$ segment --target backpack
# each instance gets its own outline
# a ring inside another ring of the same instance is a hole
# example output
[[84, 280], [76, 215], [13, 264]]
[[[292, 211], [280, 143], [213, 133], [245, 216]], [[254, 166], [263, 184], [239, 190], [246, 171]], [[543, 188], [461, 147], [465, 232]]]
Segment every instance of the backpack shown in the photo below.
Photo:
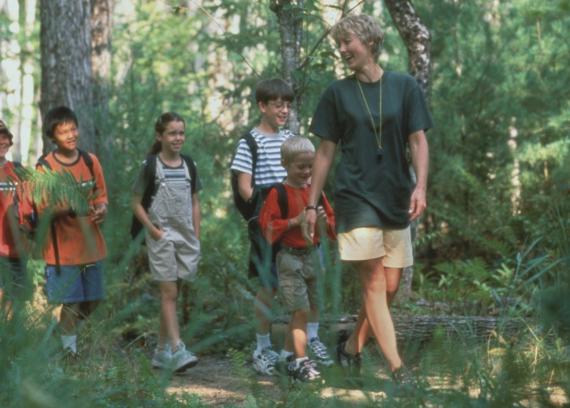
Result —
[[[238, 177], [239, 172], [231, 170], [231, 186], [234, 204], [238, 211], [246, 221], [248, 221], [255, 216], [259, 206], [261, 197], [261, 192], [255, 186], [255, 171], [257, 163], [257, 144], [254, 138], [249, 131], [241, 136], [239, 140], [244, 139], [251, 152], [252, 158], [252, 169], [251, 186], [253, 189], [252, 197], [247, 201], [243, 199], [239, 192]], [[231, 161], [235, 160], [235, 154]]]
[[[157, 189], [157, 185], [155, 181], [156, 176], [157, 154], [151, 154], [146, 157], [144, 164], [144, 179], [146, 183], [141, 202], [144, 210], [148, 212]], [[196, 192], [196, 177], [197, 171], [193, 159], [188, 155], [180, 154], [188, 168], [190, 175], [192, 192]], [[131, 236], [133, 240], [137, 238], [143, 229], [143, 225], [142, 224], [135, 215], [133, 215], [130, 230]]]

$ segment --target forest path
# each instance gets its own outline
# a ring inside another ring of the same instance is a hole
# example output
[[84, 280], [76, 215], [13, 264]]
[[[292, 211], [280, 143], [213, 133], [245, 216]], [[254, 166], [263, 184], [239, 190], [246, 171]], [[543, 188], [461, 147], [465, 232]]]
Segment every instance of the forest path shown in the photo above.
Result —
[[[342, 375], [338, 368], [333, 369], [322, 386], [315, 387], [305, 384], [290, 386], [285, 376], [257, 376], [250, 365], [238, 367], [228, 357], [212, 355], [202, 356], [198, 365], [181, 374], [175, 375], [167, 389], [168, 393], [182, 396], [195, 395], [206, 406], [230, 406], [234, 407], [251, 406], [269, 406], [287, 404], [294, 406], [312, 405], [315, 400], [307, 400], [308, 394], [302, 392], [304, 388], [309, 387], [320, 394], [322, 400], [335, 400], [335, 405], [340, 407], [369, 406], [371, 402], [378, 402], [390, 399], [386, 393], [387, 375], [381, 371], [366, 380], [365, 391], [357, 386], [350, 386], [346, 382], [338, 380]], [[450, 394], [463, 394], [462, 400], [476, 402], [480, 392], [477, 387], [470, 387], [467, 391], [467, 396], [459, 383], [453, 384], [447, 379], [440, 377], [425, 378], [429, 385], [428, 390], [416, 395], [404, 395], [397, 399], [419, 398], [421, 400], [436, 403], [445, 401]], [[569, 399], [561, 388], [553, 387], [550, 391], [550, 406], [558, 407], [567, 406]], [[537, 407], [542, 405], [529, 391], [529, 399], [524, 401], [526, 407]]]

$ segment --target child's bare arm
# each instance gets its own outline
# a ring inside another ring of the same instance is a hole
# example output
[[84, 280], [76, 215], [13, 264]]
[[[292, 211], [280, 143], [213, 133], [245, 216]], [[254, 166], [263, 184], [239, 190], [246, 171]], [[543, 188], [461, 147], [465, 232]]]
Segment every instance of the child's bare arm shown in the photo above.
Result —
[[201, 219], [200, 204], [199, 200], [198, 195], [197, 193], [193, 193], [192, 196], [192, 219], [195, 232], [197, 240], [198, 239], [200, 239], [200, 229]]
[[131, 202], [131, 207], [134, 214], [144, 227], [148, 230], [150, 234], [153, 239], [158, 240], [162, 238], [163, 232], [160, 228], [152, 223], [149, 218], [147, 213], [144, 209], [142, 205], [142, 197], [138, 195], [134, 195]]

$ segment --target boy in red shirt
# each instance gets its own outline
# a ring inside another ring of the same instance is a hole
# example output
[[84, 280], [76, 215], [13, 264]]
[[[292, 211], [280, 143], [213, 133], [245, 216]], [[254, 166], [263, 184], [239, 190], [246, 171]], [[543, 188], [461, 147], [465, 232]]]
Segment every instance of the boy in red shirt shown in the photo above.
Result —
[[320, 207], [307, 207], [311, 173], [315, 150], [313, 144], [305, 137], [291, 137], [284, 142], [281, 148], [281, 161], [288, 174], [283, 184], [287, 199], [287, 214], [282, 214], [283, 207], [279, 205], [279, 193], [277, 188], [273, 188], [269, 193], [260, 212], [260, 224], [266, 238], [271, 243], [280, 242], [280, 248], [276, 260], [279, 288], [284, 304], [292, 314], [289, 329], [283, 353], [289, 354], [287, 372], [294, 381], [312, 381], [320, 379], [320, 374], [315, 363], [306, 356], [307, 337], [306, 332], [307, 320], [310, 310], [317, 307], [317, 282], [320, 277], [317, 248], [320, 237], [316, 234], [313, 242], [306, 242], [300, 228], [305, 218], [305, 211], [317, 211], [321, 233], [327, 232], [329, 237], [334, 239], [334, 213], [324, 194]]
[[3, 121], [0, 121], [0, 310], [5, 310], [10, 316], [12, 301], [23, 291], [25, 278], [25, 261], [22, 257], [24, 241], [20, 238], [16, 209], [14, 205], [15, 200], [21, 200], [21, 190], [19, 186], [20, 177], [17, 173], [17, 164], [5, 158], [13, 142], [13, 135]]
[[72, 208], [69, 202], [58, 201], [55, 205], [53, 198], [38, 204], [38, 212], [52, 217], [43, 252], [45, 262], [46, 290], [49, 303], [62, 303], [60, 319], [61, 338], [64, 351], [72, 357], [77, 357], [77, 325], [79, 320], [87, 318], [104, 297], [102, 260], [106, 257], [106, 245], [99, 226], [103, 221], [107, 211], [107, 192], [102, 168], [96, 156], [78, 149], [79, 134], [77, 117], [71, 109], [62, 106], [50, 110], [45, 117], [44, 124], [47, 136], [55, 143], [56, 149], [39, 158], [37, 168], [41, 171], [51, 171], [71, 174], [77, 183], [77, 187], [88, 199], [88, 210], [83, 211], [79, 208]]

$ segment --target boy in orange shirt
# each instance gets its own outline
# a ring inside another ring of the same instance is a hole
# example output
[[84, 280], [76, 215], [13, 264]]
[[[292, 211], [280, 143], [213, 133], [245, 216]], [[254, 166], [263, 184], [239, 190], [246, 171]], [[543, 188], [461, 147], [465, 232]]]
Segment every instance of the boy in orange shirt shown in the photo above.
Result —
[[38, 206], [38, 212], [51, 216], [51, 223], [43, 253], [45, 262], [46, 290], [49, 303], [62, 303], [60, 319], [61, 338], [64, 351], [72, 357], [77, 357], [77, 325], [80, 320], [88, 317], [104, 297], [102, 260], [106, 257], [106, 246], [99, 226], [103, 221], [107, 211], [107, 192], [102, 168], [96, 156], [78, 149], [79, 130], [77, 117], [71, 109], [61, 106], [49, 111], [44, 120], [44, 124], [47, 136], [55, 143], [56, 149], [41, 157], [37, 165], [38, 170], [46, 170], [71, 174], [78, 184], [78, 189], [88, 197], [88, 212], [78, 213], [79, 209], [71, 208], [69, 203], [59, 201], [57, 205], [51, 205], [45, 202]]
[[317, 308], [317, 282], [320, 278], [320, 265], [314, 263], [318, 257], [317, 248], [319, 244], [319, 237], [316, 233], [312, 243], [306, 242], [303, 236], [301, 228], [305, 218], [305, 211], [317, 211], [321, 232], [325, 232], [334, 240], [334, 213], [324, 194], [321, 206], [307, 206], [315, 148], [307, 138], [299, 137], [291, 137], [284, 142], [281, 148], [281, 158], [283, 166], [287, 172], [287, 176], [282, 186], [286, 194], [287, 208], [280, 204], [278, 187], [273, 188], [269, 193], [260, 212], [260, 224], [266, 238], [271, 243], [280, 242], [280, 248], [276, 258], [279, 289], [284, 304], [291, 313], [291, 319], [283, 353], [288, 354], [286, 361], [288, 361], [287, 371], [292, 380], [306, 382], [320, 380], [320, 374], [315, 363], [306, 356], [307, 337], [307, 321], [311, 308]]

